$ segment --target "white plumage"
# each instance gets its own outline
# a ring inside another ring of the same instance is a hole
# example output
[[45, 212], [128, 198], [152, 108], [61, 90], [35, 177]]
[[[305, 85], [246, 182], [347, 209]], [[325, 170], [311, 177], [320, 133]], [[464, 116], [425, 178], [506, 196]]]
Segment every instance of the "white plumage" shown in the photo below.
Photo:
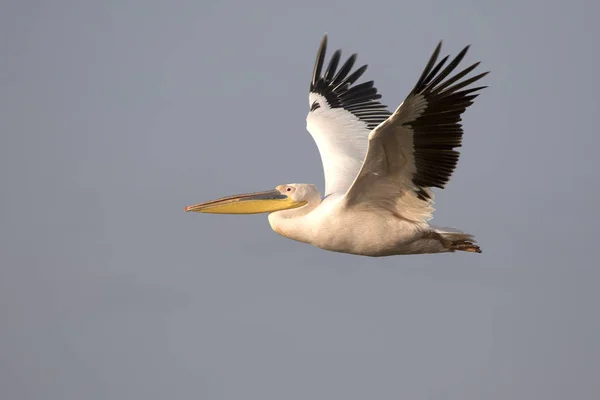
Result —
[[462, 145], [461, 115], [484, 87], [468, 87], [488, 72], [464, 79], [479, 63], [452, 75], [468, 50], [468, 46], [447, 64], [448, 56], [437, 62], [441, 48], [441, 42], [436, 48], [415, 86], [395, 112], [391, 113], [379, 102], [380, 96], [373, 82], [355, 83], [365, 72], [366, 65], [352, 71], [357, 55], [353, 54], [339, 69], [341, 50], [335, 51], [323, 73], [327, 42], [325, 35], [319, 49], [310, 87], [307, 128], [314, 139], [321, 156], [326, 182], [325, 195], [323, 199], [314, 185], [292, 184], [278, 186], [274, 191], [230, 197], [188, 207], [187, 211], [218, 213], [252, 213], [270, 211], [269, 221], [273, 229], [281, 235], [328, 250], [370, 256], [464, 251], [481, 252], [471, 235], [455, 230], [430, 227], [427, 221], [432, 218], [434, 197], [431, 187], [443, 188], [450, 178], [458, 161], [459, 153], [454, 149]]

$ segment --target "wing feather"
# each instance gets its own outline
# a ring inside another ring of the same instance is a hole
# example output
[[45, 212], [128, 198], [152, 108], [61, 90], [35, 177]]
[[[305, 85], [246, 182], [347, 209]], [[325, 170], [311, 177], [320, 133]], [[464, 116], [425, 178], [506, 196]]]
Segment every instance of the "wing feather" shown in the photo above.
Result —
[[460, 123], [462, 115], [485, 86], [461, 90], [485, 76], [488, 71], [467, 79], [460, 81], [479, 65], [478, 62], [455, 74], [451, 75], [467, 53], [469, 45], [447, 64], [448, 56], [437, 62], [441, 48], [441, 41], [433, 53], [415, 86], [405, 100], [392, 115], [376, 127], [369, 136], [367, 153], [360, 171], [344, 198], [347, 207], [382, 207], [397, 215], [414, 222], [423, 222], [431, 218], [433, 211], [433, 193], [431, 187], [443, 188], [450, 178], [459, 160], [459, 152], [453, 149], [462, 145], [463, 130]]
[[310, 110], [307, 117], [307, 128], [317, 144], [322, 160], [326, 183], [325, 196], [335, 193], [343, 195], [349, 188], [361, 168], [368, 146], [368, 136], [371, 130], [388, 118], [391, 114], [384, 105], [378, 101], [381, 97], [372, 81], [354, 84], [366, 72], [367, 64], [352, 71], [358, 55], [352, 54], [338, 70], [341, 59], [341, 50], [335, 50], [324, 73], [322, 73], [327, 49], [327, 38], [326, 34], [321, 42], [314, 67], [309, 96]]

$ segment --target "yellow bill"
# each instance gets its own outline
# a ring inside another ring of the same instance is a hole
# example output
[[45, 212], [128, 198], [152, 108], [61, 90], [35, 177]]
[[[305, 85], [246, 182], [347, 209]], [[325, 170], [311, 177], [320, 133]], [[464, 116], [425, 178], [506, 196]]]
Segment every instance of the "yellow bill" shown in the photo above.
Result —
[[186, 207], [185, 212], [194, 212], [220, 214], [253, 214], [277, 211], [296, 208], [305, 205], [306, 201], [297, 202], [290, 197], [275, 189], [270, 191], [236, 195], [222, 198], [215, 200]]

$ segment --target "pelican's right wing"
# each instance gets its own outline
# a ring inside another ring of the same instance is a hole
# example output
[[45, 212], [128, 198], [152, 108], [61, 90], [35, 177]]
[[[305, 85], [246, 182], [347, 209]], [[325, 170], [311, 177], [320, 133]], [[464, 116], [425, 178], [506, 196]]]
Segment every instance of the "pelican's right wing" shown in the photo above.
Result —
[[315, 141], [321, 156], [326, 181], [325, 196], [335, 193], [342, 195], [347, 192], [360, 170], [367, 151], [369, 133], [392, 114], [377, 100], [381, 98], [372, 81], [354, 85], [366, 70], [367, 64], [351, 72], [357, 55], [353, 53], [338, 71], [341, 54], [340, 49], [334, 52], [324, 73], [322, 73], [327, 45], [327, 35], [324, 35], [317, 56], [310, 88], [309, 100], [310, 110], [307, 116], [307, 129]]
[[429, 187], [443, 188], [450, 178], [458, 162], [459, 152], [453, 149], [461, 146], [463, 131], [460, 123], [463, 112], [472, 104], [482, 87], [469, 88], [468, 86], [485, 76], [488, 71], [463, 80], [479, 63], [474, 64], [452, 76], [454, 71], [467, 52], [468, 46], [464, 49], [444, 68], [448, 55], [436, 64], [441, 48], [441, 42], [431, 57], [415, 87], [393, 114], [370, 133], [368, 140], [368, 149], [362, 168], [344, 198], [346, 206], [385, 209], [394, 214], [415, 222], [422, 222], [430, 219], [433, 211], [433, 194]]

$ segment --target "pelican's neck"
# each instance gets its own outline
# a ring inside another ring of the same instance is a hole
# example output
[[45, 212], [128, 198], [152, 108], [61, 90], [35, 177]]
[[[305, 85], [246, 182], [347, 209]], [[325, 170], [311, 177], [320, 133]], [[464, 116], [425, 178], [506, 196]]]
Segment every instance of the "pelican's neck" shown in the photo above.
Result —
[[311, 237], [313, 230], [311, 214], [319, 205], [320, 201], [317, 204], [311, 203], [295, 209], [279, 211], [270, 213], [268, 217], [271, 228], [277, 233], [285, 237], [305, 243], [310, 243]]

